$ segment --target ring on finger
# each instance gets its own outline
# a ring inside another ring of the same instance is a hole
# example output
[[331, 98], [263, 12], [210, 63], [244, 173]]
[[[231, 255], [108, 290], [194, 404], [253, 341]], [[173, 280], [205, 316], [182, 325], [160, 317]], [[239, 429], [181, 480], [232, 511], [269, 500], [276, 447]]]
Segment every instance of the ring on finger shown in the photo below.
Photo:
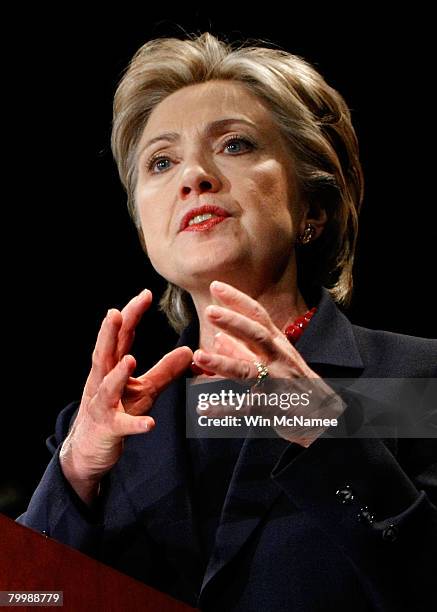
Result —
[[262, 383], [264, 379], [268, 377], [269, 373], [267, 365], [260, 361], [255, 361], [253, 362], [257, 369], [258, 374], [257, 375], [257, 380], [256, 385], [258, 385]]

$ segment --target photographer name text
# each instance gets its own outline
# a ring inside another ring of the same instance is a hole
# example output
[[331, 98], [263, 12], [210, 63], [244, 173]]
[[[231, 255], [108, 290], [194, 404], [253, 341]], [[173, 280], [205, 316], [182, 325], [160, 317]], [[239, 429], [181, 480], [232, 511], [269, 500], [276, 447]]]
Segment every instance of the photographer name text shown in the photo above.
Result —
[[288, 417], [284, 415], [279, 416], [277, 415], [270, 417], [255, 415], [246, 415], [239, 417], [231, 415], [227, 415], [220, 417], [209, 417], [205, 415], [198, 416], [198, 425], [204, 427], [239, 427], [243, 426], [266, 427], [322, 427], [326, 428], [331, 426], [336, 427], [338, 423], [337, 419], [321, 418], [312, 418], [295, 415]]

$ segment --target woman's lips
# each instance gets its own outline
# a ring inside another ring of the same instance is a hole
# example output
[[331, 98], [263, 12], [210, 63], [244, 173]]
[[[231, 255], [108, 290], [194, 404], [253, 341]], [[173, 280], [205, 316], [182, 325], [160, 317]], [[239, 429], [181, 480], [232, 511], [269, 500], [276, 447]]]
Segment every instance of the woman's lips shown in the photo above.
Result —
[[202, 215], [210, 215], [214, 218], [217, 218], [221, 220], [230, 216], [229, 212], [221, 207], [216, 205], [206, 204], [195, 208], [193, 208], [186, 213], [181, 220], [180, 224], [179, 231], [185, 231], [188, 226], [193, 227], [193, 225], [200, 225], [204, 222], [190, 224], [191, 221], [198, 217]]
[[190, 225], [187, 225], [183, 232], [187, 231], [198, 232], [210, 230], [214, 226], [229, 218], [229, 217], [220, 216], [216, 216], [201, 222]]

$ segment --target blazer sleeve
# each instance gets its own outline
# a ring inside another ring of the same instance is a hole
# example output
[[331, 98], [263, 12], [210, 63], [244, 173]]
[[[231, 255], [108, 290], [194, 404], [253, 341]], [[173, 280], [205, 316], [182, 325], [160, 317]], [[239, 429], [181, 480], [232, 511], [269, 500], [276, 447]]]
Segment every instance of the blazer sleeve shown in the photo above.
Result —
[[311, 517], [313, 521], [349, 559], [357, 571], [376, 609], [387, 610], [429, 609], [430, 602], [435, 600], [435, 562], [437, 551], [437, 439], [413, 439], [391, 440], [392, 452], [382, 439], [331, 439], [321, 437], [305, 450], [293, 443], [285, 450], [270, 475], [295, 505]]
[[31, 499], [27, 510], [15, 520], [19, 523], [38, 531], [45, 535], [96, 557], [102, 530], [102, 524], [100, 518], [101, 513], [98, 506], [88, 507], [75, 492], [65, 477], [60, 466], [59, 454], [62, 443], [67, 435], [77, 413], [79, 402], [73, 402], [62, 410], [57, 419], [54, 434], [47, 439], [46, 444], [52, 454], [52, 458], [46, 469], [40, 482]]

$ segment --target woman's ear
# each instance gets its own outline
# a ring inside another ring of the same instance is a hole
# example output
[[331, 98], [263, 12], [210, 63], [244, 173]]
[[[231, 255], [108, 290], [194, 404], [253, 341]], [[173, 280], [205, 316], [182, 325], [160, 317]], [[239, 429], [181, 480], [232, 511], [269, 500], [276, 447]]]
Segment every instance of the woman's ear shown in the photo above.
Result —
[[311, 233], [311, 241], [315, 240], [321, 235], [328, 220], [328, 217], [325, 209], [317, 203], [313, 203], [309, 204], [301, 220], [299, 227], [300, 233], [298, 235], [303, 236], [309, 225], [314, 228]]

